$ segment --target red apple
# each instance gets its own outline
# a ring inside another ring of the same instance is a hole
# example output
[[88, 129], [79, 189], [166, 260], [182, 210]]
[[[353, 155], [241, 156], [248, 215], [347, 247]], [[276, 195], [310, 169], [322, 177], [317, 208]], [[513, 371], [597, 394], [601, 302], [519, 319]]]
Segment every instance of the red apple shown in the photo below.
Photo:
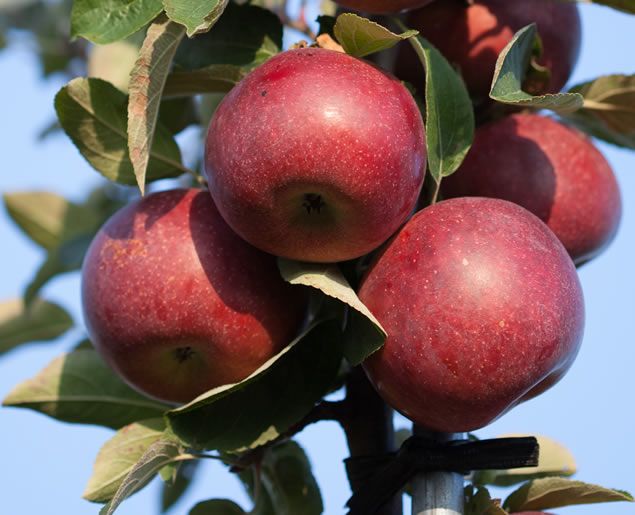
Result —
[[428, 4], [434, 0], [335, 0], [338, 4], [346, 8], [373, 14], [392, 13], [396, 13], [405, 10], [418, 8]]
[[621, 216], [621, 202], [618, 184], [608, 162], [585, 135], [550, 118], [531, 114], [518, 114], [484, 125], [477, 130], [474, 144], [460, 170], [442, 182], [442, 190], [445, 197], [479, 196], [499, 198], [514, 202], [526, 208], [546, 222], [562, 242], [575, 262], [579, 264], [592, 258], [608, 245], [616, 233]]
[[[577, 61], [581, 43], [581, 24], [577, 6], [573, 3], [550, 0], [476, 0], [469, 2], [462, 0], [442, 0], [408, 14], [406, 25], [410, 28], [416, 29], [443, 53], [448, 60], [459, 68], [469, 90], [475, 99], [484, 99], [488, 97], [497, 57], [518, 30], [535, 21], [543, 44], [543, 54], [539, 62], [551, 71], [550, 81], [545, 90], [533, 91], [533, 93], [558, 92], [565, 85]], [[418, 87], [424, 76], [420, 63], [409, 45], [402, 45], [396, 67], [397, 75]]]
[[389, 404], [419, 425], [430, 430], [453, 433], [475, 430], [488, 424], [520, 402], [532, 396], [561, 377], [571, 365], [578, 351], [583, 332], [584, 312], [582, 292], [574, 266], [561, 243], [543, 222], [520, 206], [503, 200], [482, 198], [460, 198], [441, 202], [418, 213], [404, 226], [376, 259], [363, 279], [359, 296], [387, 330], [388, 337], [384, 347], [363, 363], [368, 376], [380, 394]]
[[266, 252], [292, 259], [315, 262], [333, 262], [351, 259], [368, 253], [389, 238], [408, 217], [415, 206], [425, 173], [426, 153], [422, 119], [412, 96], [399, 81], [369, 64], [342, 53], [323, 49], [308, 48], [284, 52], [271, 59], [251, 73], [226, 96], [211, 121], [207, 138], [205, 161], [210, 190], [219, 210], [229, 225], [247, 241]]
[[150, 396], [167, 401], [185, 402], [212, 388], [243, 379], [283, 348], [295, 335], [303, 319], [306, 305], [303, 291], [287, 285], [280, 277], [274, 257], [263, 253], [250, 246], [232, 232], [220, 216], [207, 192], [196, 190], [174, 190], [150, 195], [119, 210], [98, 232], [85, 258], [82, 274], [82, 296], [84, 316], [91, 340], [104, 359], [131, 385]]

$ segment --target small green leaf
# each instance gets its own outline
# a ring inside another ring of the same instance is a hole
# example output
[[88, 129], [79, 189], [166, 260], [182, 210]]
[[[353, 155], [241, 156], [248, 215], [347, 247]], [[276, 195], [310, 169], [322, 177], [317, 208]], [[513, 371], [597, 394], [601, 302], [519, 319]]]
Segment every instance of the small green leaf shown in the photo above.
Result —
[[120, 40], [136, 32], [146, 25], [160, 13], [163, 8], [161, 0], [74, 0], [71, 15], [71, 36], [76, 37], [82, 37], [98, 44], [105, 44]]
[[92, 502], [104, 503], [109, 501], [115, 494], [123, 481], [148, 448], [162, 437], [165, 429], [165, 421], [161, 418], [155, 418], [133, 423], [122, 428], [109, 440], [101, 448], [97, 456], [93, 467], [93, 471], [83, 494], [83, 498]]
[[197, 472], [200, 461], [187, 461], [182, 463], [178, 470], [176, 477], [173, 483], [165, 483], [162, 485], [161, 496], [161, 512], [164, 513], [168, 511], [186, 492], [190, 487], [195, 474]]
[[27, 309], [21, 299], [0, 302], [0, 355], [24, 343], [35, 341], [45, 341], [52, 340], [57, 338], [73, 327], [73, 320], [65, 310], [56, 304], [39, 299], [33, 301]]
[[83, 206], [75, 204], [56, 194], [49, 192], [31, 191], [27, 192], [6, 193], [3, 197], [5, 206], [10, 217], [33, 241], [47, 250], [51, 250], [58, 246], [61, 242], [87, 232], [93, 231], [95, 226], [101, 221], [95, 212]]
[[188, 515], [244, 515], [246, 512], [238, 505], [231, 500], [223, 499], [215, 499], [211, 500], [203, 501], [197, 504], [190, 510]]
[[130, 77], [129, 90], [127, 131], [128, 135], [128, 148], [136, 179], [140, 192], [144, 194], [147, 170], [150, 159], [151, 148], [157, 124], [159, 109], [163, 89], [177, 47], [185, 32], [184, 27], [171, 21], [166, 16], [162, 16], [149, 27]]
[[561, 113], [573, 112], [583, 105], [583, 97], [575, 93], [562, 93], [534, 96], [522, 90], [523, 79], [528, 68], [537, 35], [536, 24], [531, 24], [518, 31], [510, 42], [499, 55], [496, 65], [489, 97], [499, 102], [516, 106], [540, 109], [549, 109]]
[[[128, 151], [127, 122], [127, 108], [128, 100], [126, 95], [107, 82], [97, 79], [75, 78], [59, 91], [55, 99], [55, 107], [61, 125], [86, 160], [101, 174], [112, 181], [130, 185], [136, 184], [136, 179]], [[150, 155], [146, 180], [153, 180], [181, 175], [185, 171], [181, 163], [180, 151], [172, 135], [164, 128], [160, 126], [156, 132]]]
[[277, 355], [240, 383], [223, 386], [207, 392], [188, 404], [167, 413], [168, 427], [183, 441], [192, 447], [233, 451], [256, 447], [276, 438], [308, 413], [313, 407], [328, 391], [336, 379], [342, 358], [340, 341], [341, 333], [335, 321], [325, 321], [312, 326]]
[[[551, 476], [570, 476], [576, 473], [576, 466], [575, 459], [569, 450], [557, 442], [547, 437], [541, 436], [537, 436], [540, 450], [539, 457], [539, 463], [537, 467], [533, 467], [517, 469], [479, 471], [474, 474], [473, 481], [476, 484], [490, 484], [503, 487], [517, 484], [528, 480]], [[533, 435], [515, 434], [510, 435], [503, 435], [502, 437], [532, 436]]]
[[311, 469], [311, 465], [303, 449], [293, 440], [268, 448], [261, 464], [261, 477], [262, 483], [269, 496], [276, 515], [321, 515], [324, 509], [320, 491]]
[[584, 95], [584, 104], [582, 108], [574, 113], [565, 115], [565, 119], [572, 123], [578, 128], [593, 136], [619, 146], [635, 149], [635, 75], [611, 75], [600, 77], [592, 81], [574, 86], [569, 92]]
[[635, 14], [635, 0], [577, 0], [583, 2], [588, 2], [606, 6], [611, 7], [620, 11], [631, 14]]
[[278, 16], [269, 10], [249, 4], [239, 5], [230, 1], [225, 11], [212, 30], [193, 39], [187, 39], [182, 42], [175, 57], [175, 62], [184, 68], [189, 69], [203, 68], [212, 65], [233, 65], [252, 69], [278, 53], [282, 47], [282, 25]]
[[211, 65], [204, 68], [193, 70], [176, 70], [169, 75], [164, 90], [164, 97], [176, 97], [189, 96], [208, 93], [227, 92], [231, 90], [248, 73], [248, 69], [240, 66], [218, 64], [220, 65]]
[[469, 94], [463, 81], [439, 51], [422, 37], [411, 38], [410, 42], [425, 68], [426, 85], [425, 89], [426, 111], [426, 138], [430, 173], [438, 185], [442, 178], [450, 175], [456, 171], [462, 163], [473, 142], [475, 126], [474, 114]]
[[228, 4], [228, 0], [163, 0], [165, 11], [169, 18], [187, 28], [187, 36], [191, 38], [195, 35], [209, 31], [222, 14]]
[[387, 334], [379, 322], [358, 297], [341, 272], [337, 265], [330, 264], [303, 263], [280, 258], [277, 262], [283, 279], [291, 284], [297, 284], [312, 287], [337, 300], [351, 308], [347, 325], [344, 352], [347, 359], [353, 366], [360, 363], [384, 344]]
[[473, 486], [470, 485], [465, 488], [465, 508], [464, 515], [507, 515], [508, 512], [501, 507], [500, 499], [492, 499], [487, 489], [483, 487], [480, 487], [475, 491]]
[[162, 438], [150, 445], [123, 480], [112, 499], [100, 511], [100, 515], [112, 515], [121, 503], [126, 499], [147, 485], [161, 469], [170, 464], [175, 462], [196, 459], [194, 456], [184, 453], [181, 445], [177, 442], [168, 438]]
[[396, 34], [379, 24], [375, 22], [352, 13], [344, 13], [337, 17], [334, 29], [335, 37], [347, 53], [356, 57], [363, 57], [384, 50], [391, 48], [400, 42], [416, 36], [419, 32], [415, 30], [407, 30], [400, 34]]
[[533, 480], [525, 484], [511, 494], [504, 502], [504, 507], [511, 512], [538, 510], [548, 509], [574, 505], [621, 501], [634, 502], [633, 497], [627, 492], [605, 488], [600, 486], [562, 478], [546, 478]]
[[3, 405], [35, 410], [65, 422], [102, 425], [116, 429], [136, 421], [160, 416], [170, 407], [143, 396], [130, 388], [104, 363], [93, 349], [80, 349], [59, 357], [54, 360], [33, 378], [22, 383], [13, 389], [3, 401]]

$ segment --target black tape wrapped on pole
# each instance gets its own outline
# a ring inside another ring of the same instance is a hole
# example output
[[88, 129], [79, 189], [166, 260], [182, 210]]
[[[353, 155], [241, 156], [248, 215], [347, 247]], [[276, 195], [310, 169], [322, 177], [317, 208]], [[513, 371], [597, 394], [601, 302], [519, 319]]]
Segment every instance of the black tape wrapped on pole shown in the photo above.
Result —
[[409, 481], [417, 474], [438, 471], [455, 472], [467, 475], [470, 471], [483, 470], [496, 470], [538, 466], [539, 447], [537, 439], [533, 437], [502, 438], [476, 441], [468, 440], [458, 440], [442, 441], [420, 436], [413, 436], [406, 440], [397, 452], [376, 456], [350, 458], [345, 461], [349, 478], [356, 478], [361, 486], [353, 494], [347, 503], [349, 510], [348, 515], [372, 515], [385, 503], [406, 486]]

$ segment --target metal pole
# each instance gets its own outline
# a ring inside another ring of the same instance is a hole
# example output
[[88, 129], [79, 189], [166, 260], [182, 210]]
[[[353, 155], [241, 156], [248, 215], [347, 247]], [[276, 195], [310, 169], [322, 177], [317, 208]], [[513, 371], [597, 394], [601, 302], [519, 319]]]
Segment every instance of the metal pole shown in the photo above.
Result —
[[[412, 515], [464, 515], [464, 478], [461, 474], [450, 472], [433, 472], [418, 475], [411, 481], [412, 495]], [[431, 433], [414, 427], [415, 434], [444, 441], [466, 438], [464, 434]]]

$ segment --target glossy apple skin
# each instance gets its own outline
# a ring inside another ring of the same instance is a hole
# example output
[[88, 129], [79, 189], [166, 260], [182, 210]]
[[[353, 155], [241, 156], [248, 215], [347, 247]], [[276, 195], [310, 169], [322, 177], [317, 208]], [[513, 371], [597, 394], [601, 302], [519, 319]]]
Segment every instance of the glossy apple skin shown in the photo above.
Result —
[[364, 368], [378, 392], [389, 404], [419, 425], [430, 430], [453, 433], [475, 430], [488, 424], [520, 402], [535, 395], [543, 385], [551, 385], [565, 373], [577, 354], [583, 333], [584, 309], [582, 293], [574, 265], [562, 245], [544, 223], [520, 206], [499, 199], [464, 198], [443, 201], [416, 214], [395, 236], [373, 263], [363, 279], [359, 296], [386, 329], [388, 336], [385, 346], [364, 362]]
[[210, 123], [205, 154], [206, 172], [211, 193], [223, 217], [236, 232], [253, 245], [272, 254], [302, 261], [333, 262], [355, 258], [370, 252], [390, 237], [412, 212], [422, 185], [426, 163], [425, 135], [421, 116], [411, 94], [399, 81], [369, 64], [342, 53], [321, 49], [308, 48], [284, 52], [266, 62], [243, 80], [223, 100]]
[[252, 247], [235, 235], [222, 219], [207, 192], [191, 189], [151, 194], [117, 212], [98, 232], [85, 258], [82, 273], [82, 297], [84, 318], [91, 340], [102, 357], [131, 385], [149, 396], [172, 402], [187, 402], [209, 389], [245, 378], [292, 340], [303, 321], [306, 303], [304, 291], [283, 282], [277, 269], [275, 258]]
[[585, 135], [550, 118], [531, 114], [517, 114], [486, 124], [477, 130], [473, 146], [460, 169], [441, 183], [444, 197], [480, 196], [499, 198], [517, 203], [541, 218], [556, 234], [576, 263], [581, 264], [598, 255], [612, 240], [617, 232], [622, 212], [620, 190], [614, 174], [608, 162]]
[[337, 3], [343, 7], [367, 13], [376, 14], [396, 13], [401, 11], [413, 9], [422, 7], [432, 2], [434, 0], [336, 0]]
[[[477, 100], [487, 99], [491, 84], [498, 55], [511, 40], [515, 32], [535, 21], [543, 43], [543, 54], [539, 62], [551, 71], [551, 79], [546, 88], [531, 92], [540, 93], [560, 91], [570, 76], [577, 61], [581, 44], [581, 22], [576, 4], [551, 0], [475, 0], [469, 5], [463, 0], [443, 0], [409, 13], [405, 23], [410, 28], [417, 30], [443, 53], [445, 57], [459, 69], [472, 96]], [[424, 77], [422, 67], [412, 49], [402, 44], [396, 66], [396, 75], [419, 88]]]

